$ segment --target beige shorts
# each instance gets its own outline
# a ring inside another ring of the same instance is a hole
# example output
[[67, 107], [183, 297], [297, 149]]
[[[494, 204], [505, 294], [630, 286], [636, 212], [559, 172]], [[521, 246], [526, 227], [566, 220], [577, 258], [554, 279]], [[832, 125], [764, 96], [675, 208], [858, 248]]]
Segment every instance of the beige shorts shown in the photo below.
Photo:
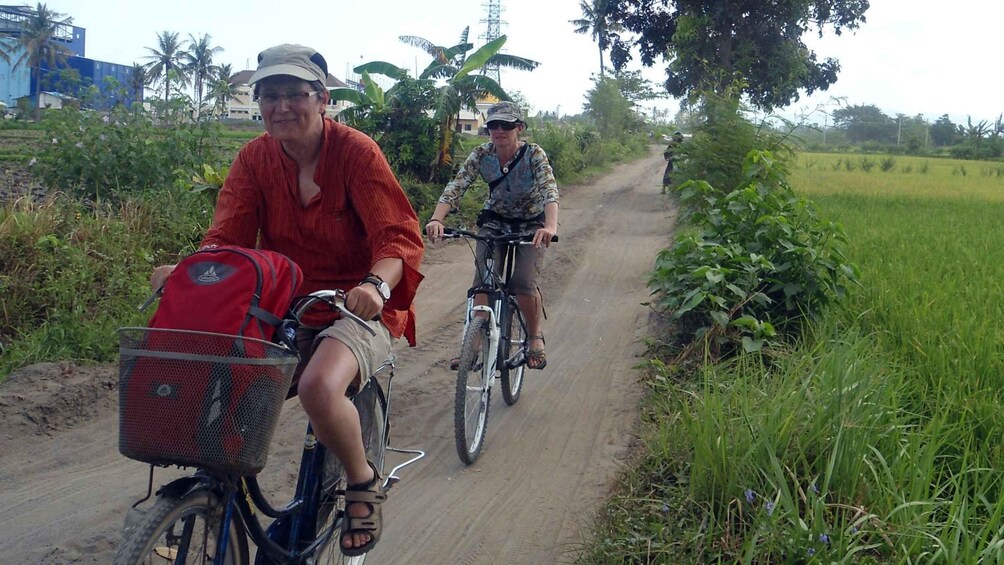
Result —
[[297, 332], [297, 345], [302, 357], [294, 375], [294, 388], [304, 367], [309, 361], [314, 351], [323, 338], [333, 338], [346, 345], [354, 355], [360, 371], [349, 390], [356, 388], [362, 383], [362, 377], [369, 377], [390, 357], [392, 350], [392, 337], [386, 327], [380, 321], [370, 321], [366, 324], [375, 331], [377, 335], [373, 336], [355, 321], [344, 319], [338, 319], [330, 326], [322, 330], [306, 327], [300, 327]]

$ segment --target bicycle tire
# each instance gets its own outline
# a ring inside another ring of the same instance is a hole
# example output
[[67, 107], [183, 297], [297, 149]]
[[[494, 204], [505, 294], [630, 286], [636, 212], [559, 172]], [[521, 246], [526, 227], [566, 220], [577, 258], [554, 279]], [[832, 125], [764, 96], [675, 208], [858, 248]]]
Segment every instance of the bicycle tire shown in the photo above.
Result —
[[[386, 407], [386, 400], [375, 378], [370, 384], [362, 389], [353, 399], [353, 403], [359, 413], [366, 456], [383, 473], [387, 444], [384, 426]], [[344, 490], [346, 484], [342, 466], [330, 451], [326, 451], [325, 460], [320, 480], [324, 491], [318, 513], [317, 526], [315, 535], [320, 535], [331, 526], [331, 521], [338, 518], [344, 509], [344, 499], [335, 493], [339, 490]], [[306, 561], [313, 565], [363, 565], [367, 554], [353, 557], [344, 556], [340, 549], [340, 529], [336, 529], [328, 543], [317, 551], [313, 558]]]
[[[179, 498], [168, 495], [159, 495], [154, 504], [135, 526], [128, 529], [113, 561], [114, 565], [133, 565], [151, 563], [164, 563], [170, 559], [177, 559], [178, 545], [189, 544], [189, 556], [183, 563], [205, 563], [212, 560], [215, 552], [215, 531], [218, 527], [222, 506], [217, 496], [205, 489], [188, 492]], [[239, 519], [235, 514], [230, 524], [229, 545], [224, 561], [229, 565], [247, 565], [249, 558], [246, 533], [239, 523]], [[192, 527], [186, 534], [185, 527], [187, 520]], [[200, 520], [203, 527], [198, 527]]]
[[486, 361], [489, 356], [490, 341], [488, 334], [488, 320], [475, 316], [468, 325], [463, 341], [457, 375], [454, 422], [457, 454], [465, 464], [472, 464], [479, 456], [483, 446], [486, 430], [491, 397], [491, 389], [488, 385], [490, 368]]
[[526, 325], [515, 298], [509, 297], [507, 310], [502, 325], [504, 334], [499, 346], [499, 362], [502, 396], [507, 405], [514, 405], [520, 397], [526, 365], [526, 350], [527, 344]]

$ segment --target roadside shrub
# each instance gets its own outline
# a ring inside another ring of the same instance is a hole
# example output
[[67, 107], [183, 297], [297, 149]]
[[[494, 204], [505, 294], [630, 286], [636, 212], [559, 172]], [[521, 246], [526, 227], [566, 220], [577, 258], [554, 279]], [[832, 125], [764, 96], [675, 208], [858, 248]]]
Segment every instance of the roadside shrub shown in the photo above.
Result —
[[[151, 239], [147, 233], [132, 228], [149, 229], [149, 224], [133, 225], [112, 219], [112, 209], [87, 209], [67, 199], [52, 200], [36, 205], [24, 199], [0, 209], [0, 351], [0, 381], [14, 368], [45, 359], [112, 360], [117, 352], [114, 330], [120, 326], [144, 322], [146, 313], [139, 313], [136, 308], [149, 292], [148, 280], [155, 257], [149, 246]], [[153, 213], [145, 206], [145, 217]], [[138, 207], [132, 216], [138, 216]]]
[[678, 321], [677, 336], [680, 345], [707, 343], [713, 355], [726, 354], [740, 346], [744, 351], [758, 351], [781, 331], [795, 330], [799, 319], [816, 316], [824, 307], [845, 294], [849, 284], [857, 281], [857, 269], [846, 262], [841, 246], [846, 237], [837, 225], [820, 219], [810, 201], [795, 196], [786, 179], [787, 169], [767, 151], [751, 151], [742, 164], [746, 181], [733, 191], [725, 194], [704, 181], [689, 181], [680, 187], [680, 201], [691, 211], [689, 219], [693, 229], [678, 237], [672, 247], [659, 253], [648, 284], [655, 298], [654, 306]]
[[546, 123], [543, 127], [534, 129], [532, 133], [532, 141], [542, 147], [547, 154], [556, 178], [560, 181], [575, 175], [584, 169], [586, 165], [584, 151], [593, 141], [588, 134], [590, 130], [576, 132], [574, 128], [558, 126], [552, 123]]
[[879, 167], [882, 172], [888, 172], [893, 170], [896, 166], [896, 159], [890, 156], [881, 159], [879, 163]]
[[108, 113], [63, 109], [47, 117], [41, 153], [38, 157], [37, 173], [48, 186], [64, 190], [79, 198], [98, 202], [152, 190], [169, 189], [181, 169], [188, 176], [202, 169], [204, 163], [219, 165], [223, 160], [219, 137], [220, 125], [209, 122], [156, 124], [150, 114], [117, 108]]

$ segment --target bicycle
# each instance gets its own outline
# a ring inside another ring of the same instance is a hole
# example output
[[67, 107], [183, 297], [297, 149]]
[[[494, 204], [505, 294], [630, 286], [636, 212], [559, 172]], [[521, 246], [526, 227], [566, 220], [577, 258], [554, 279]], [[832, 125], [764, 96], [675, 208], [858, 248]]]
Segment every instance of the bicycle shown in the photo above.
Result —
[[[484, 242], [487, 252], [484, 262], [486, 271], [481, 274], [480, 281], [468, 290], [465, 323], [457, 373], [454, 418], [455, 440], [459, 458], [468, 466], [477, 460], [483, 447], [493, 386], [497, 375], [500, 379], [503, 398], [507, 405], [514, 405], [520, 398], [526, 364], [528, 341], [526, 322], [515, 297], [509, 290], [518, 245], [532, 245], [534, 231], [519, 230], [498, 235], [484, 235], [461, 229], [445, 228], [443, 238], [465, 238]], [[495, 249], [501, 245], [501, 268], [496, 268]], [[475, 304], [476, 295], [485, 295], [488, 305]], [[559, 240], [556, 235], [551, 242]]]
[[[344, 517], [345, 479], [339, 461], [318, 442], [308, 422], [293, 499], [275, 507], [263, 493], [255, 474], [263, 468], [282, 402], [286, 399], [298, 359], [295, 349], [295, 332], [303, 315], [319, 307], [329, 308], [373, 331], [344, 307], [344, 291], [318, 291], [296, 301], [279, 329], [277, 343], [204, 332], [122, 327], [120, 334], [120, 452], [151, 464], [146, 496], [132, 505], [126, 520], [124, 539], [113, 562], [118, 565], [141, 563], [212, 563], [218, 565], [246, 565], [250, 561], [248, 537], [257, 548], [254, 564], [295, 563], [363, 563], [366, 555], [349, 558], [342, 556], [339, 531]], [[160, 447], [142, 443], [151, 436], [143, 431], [156, 423], [126, 419], [126, 383], [143, 363], [166, 376], [156, 394], [180, 394], [165, 382], [173, 375], [212, 368], [214, 382], [218, 373], [226, 373], [232, 390], [238, 386], [238, 378], [250, 377], [253, 383], [232, 411], [232, 422], [199, 432], [197, 449], [178, 449], [179, 440], [162, 441]], [[382, 474], [387, 450], [413, 456], [392, 469], [383, 482], [386, 491], [400, 480], [395, 473], [425, 456], [423, 451], [389, 447], [389, 411], [395, 366], [392, 354], [361, 386], [352, 399], [360, 415], [367, 457]], [[144, 511], [138, 506], [153, 497], [153, 478], [155, 466], [197, 467], [197, 472], [160, 487], [153, 506]], [[202, 436], [225, 435], [238, 431], [246, 448], [232, 450], [233, 437], [207, 439]], [[262, 515], [273, 520], [266, 529]]]

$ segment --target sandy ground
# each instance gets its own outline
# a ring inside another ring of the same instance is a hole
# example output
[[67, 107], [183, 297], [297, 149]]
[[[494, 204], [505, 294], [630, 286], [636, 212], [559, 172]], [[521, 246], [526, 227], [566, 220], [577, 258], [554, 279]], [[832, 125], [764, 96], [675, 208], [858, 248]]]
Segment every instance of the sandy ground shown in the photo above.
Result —
[[[456, 564], [493, 563], [527, 564], [571, 562], [588, 534], [595, 513], [633, 443], [640, 393], [636, 369], [650, 323], [645, 280], [657, 252], [669, 242], [675, 217], [658, 192], [664, 161], [655, 149], [648, 158], [619, 167], [591, 183], [562, 188], [559, 240], [548, 253], [544, 281], [548, 367], [543, 371], [527, 371], [522, 397], [515, 406], [506, 406], [495, 388], [484, 449], [478, 462], [467, 467], [456, 456], [453, 431], [454, 374], [445, 363], [456, 352], [462, 328], [463, 298], [471, 277], [472, 257], [466, 244], [455, 242], [430, 248], [423, 269], [426, 279], [418, 294], [419, 348], [399, 347], [392, 411], [392, 445], [426, 450], [428, 457], [401, 472], [403, 480], [389, 493], [383, 540], [370, 554], [374, 563]], [[113, 366], [82, 367], [67, 363], [47, 363], [25, 368], [0, 386], [0, 564], [106, 564], [112, 559], [126, 508], [145, 494], [149, 466], [122, 457], [117, 450], [117, 369]], [[290, 492], [295, 475], [304, 419], [295, 400], [286, 405], [262, 482], [276, 496]], [[160, 485], [181, 472], [177, 470], [158, 470], [154, 481]], [[388, 465], [400, 462], [399, 456], [391, 456]]]

